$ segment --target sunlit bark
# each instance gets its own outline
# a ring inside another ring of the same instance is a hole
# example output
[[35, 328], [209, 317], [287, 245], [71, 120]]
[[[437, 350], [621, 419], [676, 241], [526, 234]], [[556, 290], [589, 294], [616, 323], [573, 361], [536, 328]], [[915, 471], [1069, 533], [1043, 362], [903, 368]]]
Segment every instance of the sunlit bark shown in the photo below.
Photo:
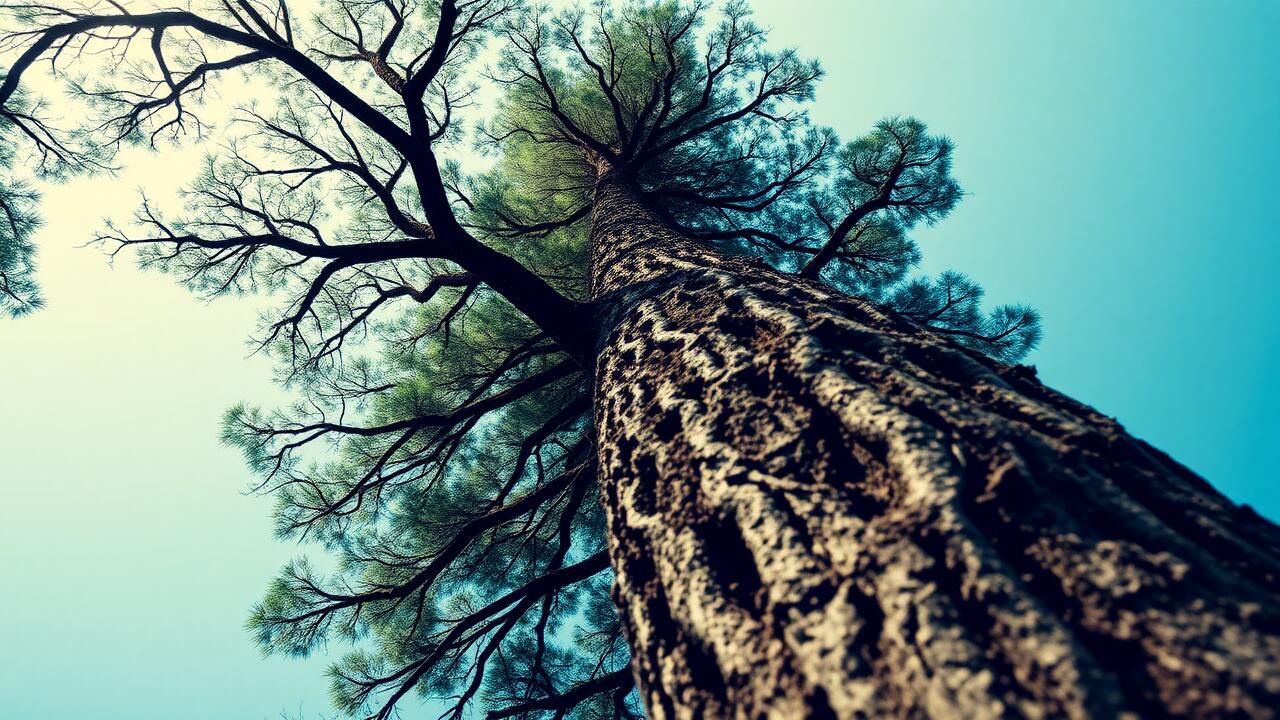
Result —
[[1126, 432], [1115, 421], [1042, 386], [1030, 370], [980, 357], [879, 309], [746, 260], [724, 258], [673, 233], [643, 207], [626, 183], [607, 175], [599, 188], [594, 217], [593, 291], [598, 310], [595, 404], [602, 492], [609, 519], [616, 594], [644, 701], [653, 718], [748, 717], [1165, 717], [1273, 717], [1280, 706], [1280, 531], [1250, 510], [1233, 505], [1191, 472]]

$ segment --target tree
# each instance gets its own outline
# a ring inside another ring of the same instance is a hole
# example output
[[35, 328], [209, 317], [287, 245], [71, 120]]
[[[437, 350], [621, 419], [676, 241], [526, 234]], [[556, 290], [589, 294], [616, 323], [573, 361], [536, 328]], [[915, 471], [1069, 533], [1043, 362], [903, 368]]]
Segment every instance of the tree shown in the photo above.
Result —
[[[742, 3], [602, 3], [555, 13], [512, 0], [339, 0], [322, 5], [310, 23], [288, 4], [231, 0], [194, 11], [19, 5], [6, 43], [17, 55], [0, 87], [5, 129], [24, 137], [49, 172], [103, 169], [124, 142], [158, 145], [208, 136], [214, 81], [240, 70], [258, 102], [242, 102], [176, 215], [144, 200], [132, 226], [107, 228], [98, 239], [211, 294], [266, 290], [286, 300], [259, 332], [300, 401], [278, 412], [238, 405], [224, 427], [276, 500], [279, 534], [318, 541], [337, 561], [329, 571], [299, 560], [285, 568], [249, 621], [266, 650], [304, 655], [331, 639], [354, 647], [332, 670], [335, 701], [344, 712], [387, 718], [412, 690], [443, 699], [456, 718], [477, 702], [499, 717], [721, 717], [1272, 716], [1280, 705], [1280, 532], [1108, 418], [1042, 386], [1020, 360], [1040, 337], [1037, 314], [1022, 305], [980, 311], [981, 288], [960, 273], [915, 279], [912, 227], [944, 218], [962, 195], [950, 172], [951, 143], [912, 118], [890, 118], [850, 144], [806, 119], [820, 69], [791, 50], [771, 51]], [[109, 61], [69, 88], [86, 109], [80, 126], [62, 130], [17, 90], [23, 74], [91, 55]], [[499, 94], [472, 134], [459, 123], [487, 88]], [[492, 156], [487, 170], [458, 160], [469, 137]], [[27, 230], [1, 236], [13, 257], [27, 258]], [[480, 86], [470, 69], [491, 51], [498, 56]], [[22, 278], [26, 260], [0, 269]]]

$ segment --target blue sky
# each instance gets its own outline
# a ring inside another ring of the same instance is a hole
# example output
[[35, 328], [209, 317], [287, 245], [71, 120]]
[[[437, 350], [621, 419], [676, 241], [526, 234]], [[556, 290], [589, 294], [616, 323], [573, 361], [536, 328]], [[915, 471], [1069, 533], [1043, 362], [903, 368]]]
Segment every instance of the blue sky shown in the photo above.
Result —
[[[957, 268], [982, 280], [992, 302], [1031, 302], [1045, 315], [1046, 341], [1030, 358], [1046, 382], [1119, 418], [1131, 431], [1174, 455], [1235, 499], [1280, 519], [1280, 399], [1276, 197], [1280, 189], [1280, 54], [1280, 4], [1269, 2], [967, 2], [897, 3], [755, 0], [758, 15], [780, 45], [797, 45], [827, 66], [814, 117], [853, 137], [885, 115], [914, 114], [957, 141], [955, 172], [969, 194], [951, 218], [919, 234], [928, 272]], [[301, 550], [271, 539], [268, 501], [241, 495], [250, 479], [235, 452], [217, 444], [217, 420], [238, 399], [275, 397], [267, 361], [247, 357], [243, 340], [255, 319], [252, 299], [203, 304], [161, 276], [140, 274], [123, 261], [111, 270], [97, 251], [77, 248], [108, 217], [129, 211], [139, 185], [161, 196], [193, 172], [198, 153], [129, 156], [130, 169], [115, 181], [83, 180], [49, 189], [40, 274], [51, 307], [34, 317], [0, 323], [0, 491], [0, 560], [7, 574], [0, 586], [0, 713], [17, 720], [276, 718], [283, 711], [314, 717], [325, 710], [323, 660], [262, 659], [241, 627], [248, 608], [281, 563]]]
[[968, 194], [951, 217], [919, 235], [929, 273], [953, 267], [979, 278], [993, 302], [1030, 302], [1044, 314], [1045, 341], [1029, 358], [1045, 382], [1118, 418], [1130, 431], [1171, 453], [1233, 498], [1280, 519], [1280, 371], [1275, 269], [1280, 262], [1276, 213], [1280, 174], [1280, 46], [1273, 38], [1280, 21], [1280, 3], [1240, 2], [1162, 2], [758, 3], [761, 18], [775, 29], [773, 39], [811, 50], [829, 71], [815, 106], [815, 117], [849, 135], [884, 115], [913, 114], [956, 141], [955, 172]]

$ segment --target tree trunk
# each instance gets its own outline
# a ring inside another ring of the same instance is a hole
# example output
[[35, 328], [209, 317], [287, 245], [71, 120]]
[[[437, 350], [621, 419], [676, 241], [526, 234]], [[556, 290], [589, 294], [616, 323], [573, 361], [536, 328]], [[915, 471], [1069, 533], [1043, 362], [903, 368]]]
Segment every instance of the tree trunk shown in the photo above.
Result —
[[1032, 370], [979, 357], [880, 308], [747, 260], [724, 257], [671, 231], [640, 203], [627, 183], [606, 174], [598, 189], [592, 237], [592, 286], [597, 310], [595, 406], [602, 493], [608, 517], [615, 591], [643, 699], [652, 718], [946, 718], [1277, 717], [1280, 698], [1280, 528], [1213, 491], [1206, 482], [1097, 412], [1040, 385]]

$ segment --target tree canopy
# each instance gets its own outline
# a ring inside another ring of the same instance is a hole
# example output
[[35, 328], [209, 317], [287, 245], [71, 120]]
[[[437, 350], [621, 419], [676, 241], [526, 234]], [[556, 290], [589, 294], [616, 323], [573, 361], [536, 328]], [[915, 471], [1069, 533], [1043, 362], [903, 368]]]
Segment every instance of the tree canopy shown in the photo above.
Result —
[[[209, 156], [183, 188], [183, 207], [163, 208], [143, 197], [133, 219], [104, 229], [96, 239], [113, 254], [125, 250], [207, 296], [256, 291], [282, 300], [255, 335], [299, 400], [277, 411], [240, 404], [226, 413], [223, 438], [243, 451], [264, 493], [275, 497], [278, 534], [323, 547], [323, 562], [296, 561], [284, 568], [248, 621], [256, 640], [269, 652], [305, 655], [334, 642], [351, 646], [331, 670], [334, 702], [345, 713], [385, 718], [413, 691], [441, 700], [455, 718], [480, 705], [492, 716], [631, 717], [641, 712], [631, 690], [627, 648], [609, 594], [607, 539], [596, 494], [590, 426], [588, 241], [596, 183], [609, 172], [628, 176], [663, 220], [688, 237], [883, 304], [907, 319], [1003, 361], [1018, 361], [1038, 342], [1035, 310], [1014, 304], [983, 311], [981, 286], [956, 271], [930, 278], [912, 274], [921, 254], [910, 233], [947, 217], [963, 194], [951, 171], [952, 142], [911, 117], [891, 117], [850, 142], [808, 119], [821, 67], [792, 49], [771, 49], [744, 2], [607, 2], [556, 10], [512, 0], [329, 0], [304, 8], [279, 0], [228, 0], [138, 12], [117, 4], [7, 3], [8, 29], [0, 43], [10, 67], [0, 83], [0, 166], [0, 304], [15, 314], [40, 302], [31, 276], [36, 202], [30, 182], [74, 172], [105, 172], [125, 144], [208, 143]], [[43, 70], [63, 79], [78, 114], [70, 126], [50, 104], [22, 92], [22, 77]], [[214, 92], [239, 74], [238, 92]]]

